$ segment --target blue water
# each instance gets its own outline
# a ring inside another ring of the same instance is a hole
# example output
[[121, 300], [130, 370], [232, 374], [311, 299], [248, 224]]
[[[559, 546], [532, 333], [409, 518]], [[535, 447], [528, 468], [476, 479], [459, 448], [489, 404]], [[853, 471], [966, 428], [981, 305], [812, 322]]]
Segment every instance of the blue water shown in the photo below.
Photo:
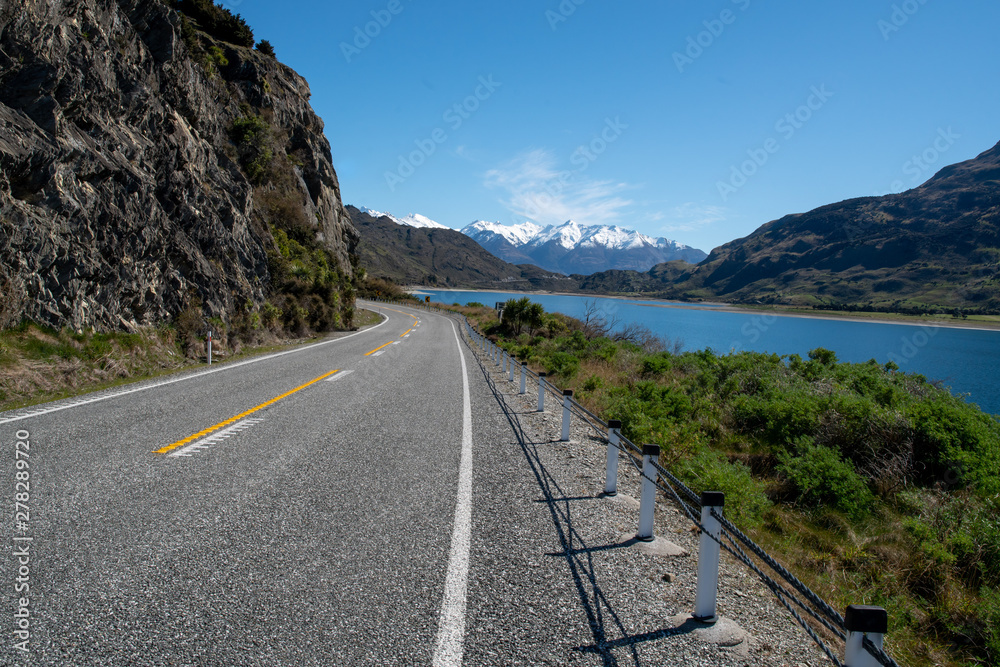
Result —
[[[939, 381], [992, 415], [1000, 413], [1000, 331], [867, 322], [730, 312], [724, 306], [707, 309], [692, 308], [690, 304], [672, 304], [680, 307], [664, 308], [667, 302], [556, 295], [530, 295], [532, 301], [539, 303], [548, 311], [579, 317], [585, 313], [585, 301], [594, 301], [603, 315], [626, 323], [639, 322], [669, 341], [679, 341], [686, 350], [710, 349], [722, 353], [745, 350], [806, 356], [811, 349], [822, 347], [835, 351], [840, 361], [863, 362], [873, 358], [882, 363], [893, 360], [903, 371], [920, 373], [932, 381]], [[478, 302], [491, 306], [500, 301], [525, 296], [519, 293], [420, 290], [434, 301], [448, 304]]]

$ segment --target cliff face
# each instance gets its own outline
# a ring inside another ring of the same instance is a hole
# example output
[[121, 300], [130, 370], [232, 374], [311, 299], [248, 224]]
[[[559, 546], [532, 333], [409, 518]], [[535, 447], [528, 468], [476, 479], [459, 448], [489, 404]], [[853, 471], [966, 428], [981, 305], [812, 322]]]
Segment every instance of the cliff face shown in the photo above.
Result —
[[[331, 273], [344, 283], [352, 274], [349, 259], [358, 238], [343, 207], [323, 124], [310, 107], [308, 83], [272, 57], [201, 34], [196, 39], [214, 56], [191, 57], [191, 24], [159, 0], [3, 0], [0, 4], [0, 320], [0, 326], [24, 317], [56, 326], [118, 328], [168, 321], [200, 298], [207, 316], [226, 318], [259, 308], [274, 291], [275, 226], [292, 220], [300, 232], [332, 254]], [[251, 183], [245, 154], [234, 137], [234, 124], [251, 117], [265, 126], [266, 175]], [[338, 298], [354, 301], [349, 289]]]

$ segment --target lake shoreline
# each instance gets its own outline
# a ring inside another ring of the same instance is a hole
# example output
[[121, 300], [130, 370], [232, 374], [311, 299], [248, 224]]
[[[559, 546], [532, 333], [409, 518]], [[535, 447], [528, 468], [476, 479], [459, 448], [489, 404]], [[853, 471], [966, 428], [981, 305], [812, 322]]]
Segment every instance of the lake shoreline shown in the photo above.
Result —
[[[921, 319], [921, 316], [899, 315], [888, 317], [880, 313], [861, 313], [855, 314], [815, 312], [804, 312], [798, 309], [775, 307], [764, 307], [754, 308], [734, 305], [722, 302], [703, 302], [688, 304], [651, 297], [639, 297], [534, 290], [526, 291], [508, 292], [512, 294], [558, 296], [569, 296], [587, 298], [602, 298], [629, 301], [663, 301], [663, 304], [647, 303], [636, 304], [642, 307], [708, 311], [725, 313], [842, 321], [878, 324], [893, 324], [922, 327], [948, 328], [987, 331], [1000, 331], [1000, 322], [966, 322], [958, 321]], [[457, 288], [443, 288], [420, 286], [406, 286], [405, 290], [412, 293], [417, 293], [421, 291], [491, 293], [504, 292], [496, 289], [489, 290]]]

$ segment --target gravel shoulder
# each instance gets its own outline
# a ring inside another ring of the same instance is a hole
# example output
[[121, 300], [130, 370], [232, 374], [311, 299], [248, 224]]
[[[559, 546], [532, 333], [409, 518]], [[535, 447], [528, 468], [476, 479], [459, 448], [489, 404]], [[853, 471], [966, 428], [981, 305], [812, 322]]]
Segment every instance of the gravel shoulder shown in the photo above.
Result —
[[546, 412], [537, 413], [537, 384], [529, 382], [526, 395], [472, 345], [481, 365], [469, 368], [489, 393], [479, 392], [477, 433], [473, 549], [465, 664], [651, 665], [655, 664], [813, 666], [830, 664], [826, 657], [750, 570], [723, 554], [717, 611], [739, 627], [720, 640], [705, 636], [696, 623], [679, 624], [671, 618], [694, 610], [699, 533], [685, 515], [661, 493], [658, 500], [654, 532], [687, 552], [679, 557], [645, 554], [627, 540], [638, 528], [640, 477], [624, 457], [619, 464], [619, 496], [604, 498], [606, 444], [592, 427], [574, 417], [569, 442], [558, 442], [563, 409], [551, 394], [546, 397]]

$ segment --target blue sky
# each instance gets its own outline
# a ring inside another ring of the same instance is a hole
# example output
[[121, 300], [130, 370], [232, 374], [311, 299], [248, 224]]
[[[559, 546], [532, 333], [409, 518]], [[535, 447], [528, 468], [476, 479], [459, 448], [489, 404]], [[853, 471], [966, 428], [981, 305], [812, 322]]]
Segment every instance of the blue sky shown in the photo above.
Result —
[[473, 2], [398, 0], [361, 0], [350, 2], [227, 0], [224, 4], [248, 20], [258, 39], [269, 39], [279, 58], [309, 80], [314, 108], [325, 122], [344, 202], [404, 215], [417, 212], [457, 229], [477, 219], [552, 224], [571, 218], [586, 224], [613, 223], [709, 250], [781, 216], [849, 198], [910, 189], [948, 164], [971, 158], [1000, 141], [1000, 47], [996, 38], [1000, 6], [995, 0], [845, 0], [826, 2], [741, 0], [611, 2], [600, 0]]

